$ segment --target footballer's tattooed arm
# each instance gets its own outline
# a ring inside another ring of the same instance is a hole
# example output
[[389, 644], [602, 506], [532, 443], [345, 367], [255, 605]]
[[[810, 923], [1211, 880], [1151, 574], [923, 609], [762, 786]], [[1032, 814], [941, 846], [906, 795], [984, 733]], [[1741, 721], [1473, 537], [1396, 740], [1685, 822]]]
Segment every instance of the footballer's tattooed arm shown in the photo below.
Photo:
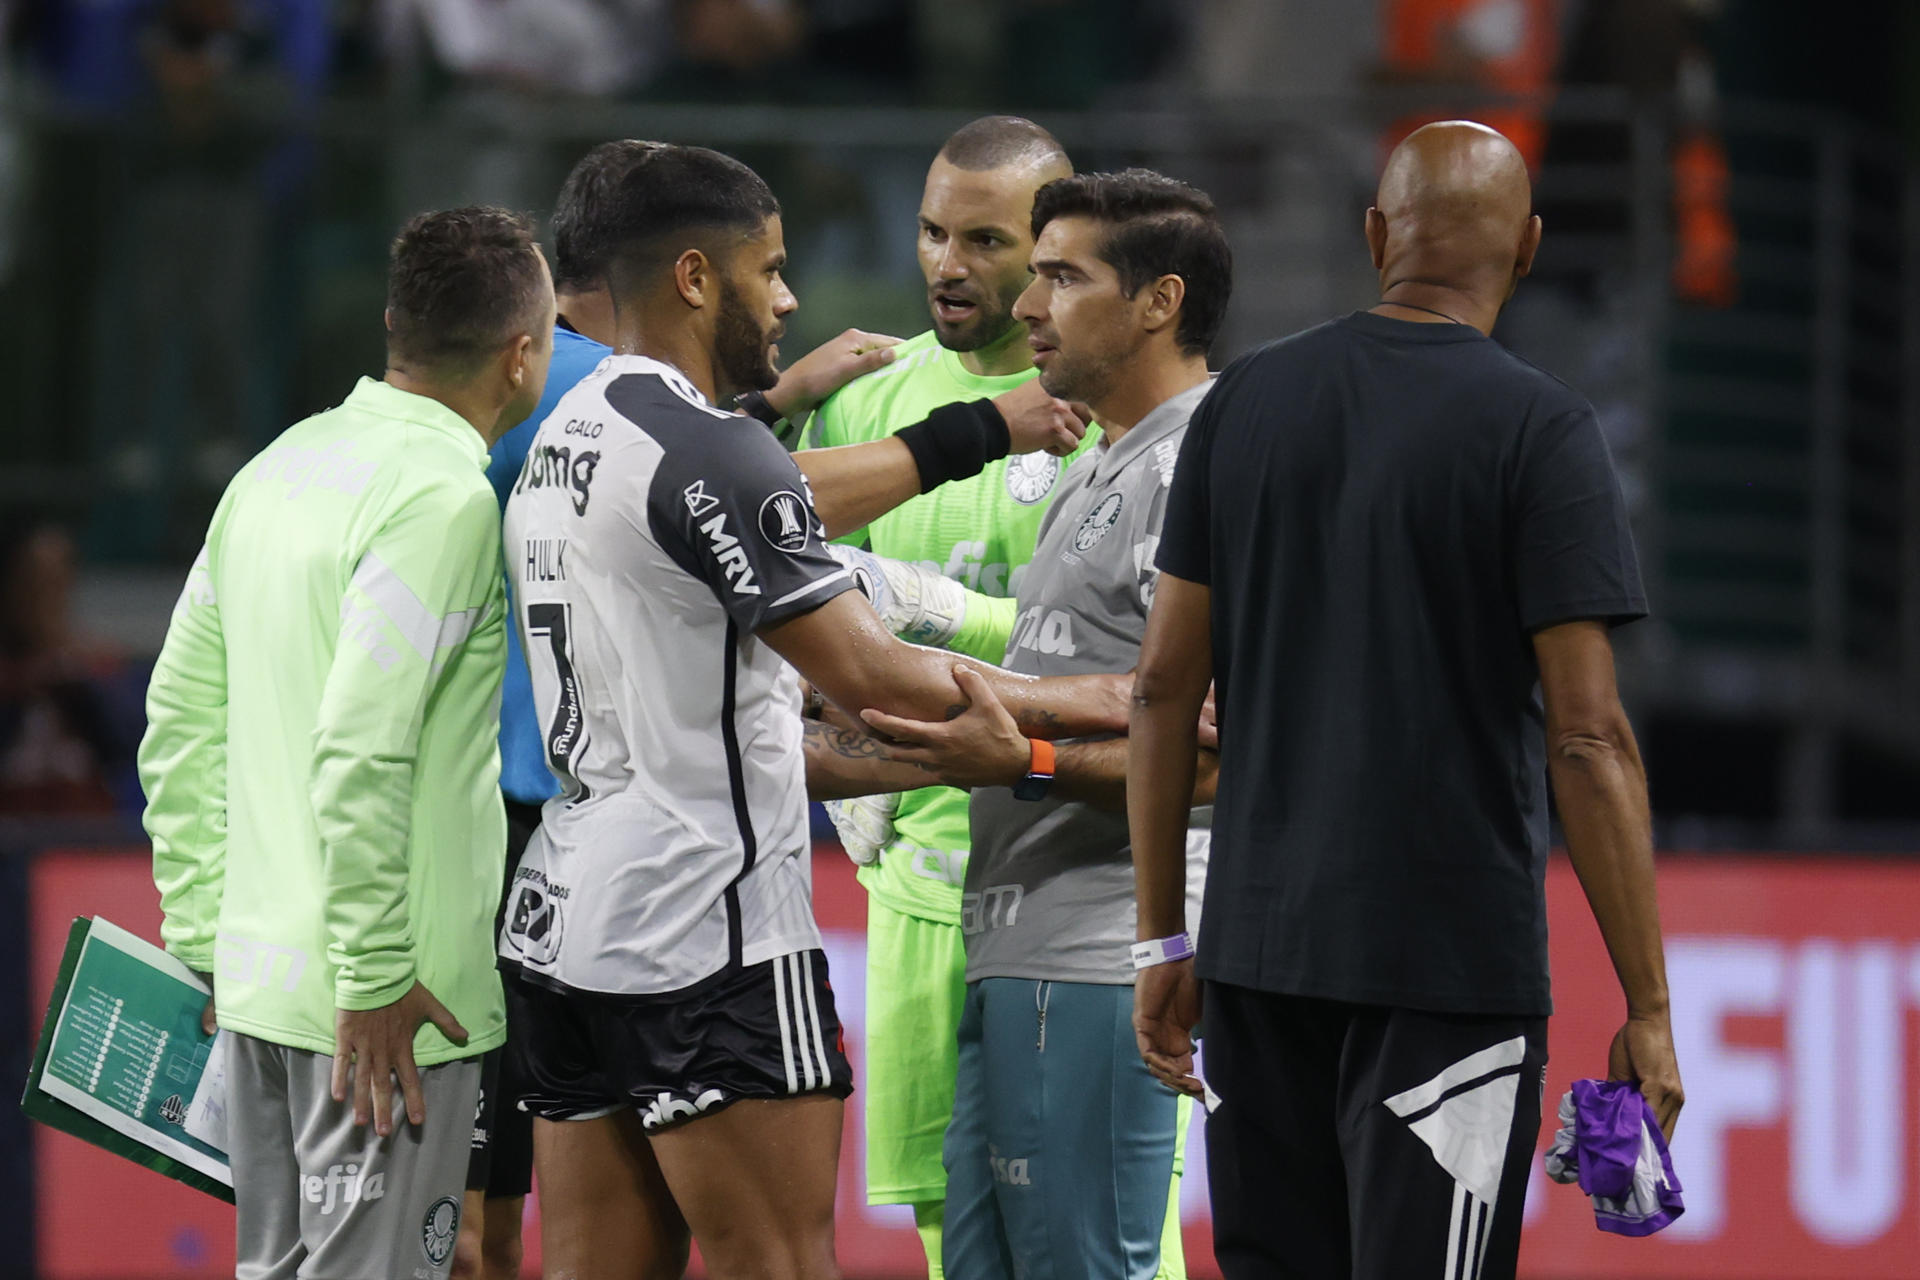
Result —
[[883, 744], [869, 734], [818, 720], [807, 720], [804, 724], [803, 746], [809, 799], [825, 801], [910, 790], [925, 786], [930, 782], [927, 772], [916, 766], [887, 760]]
[[1088, 675], [1042, 679], [1020, 675], [974, 660], [901, 642], [889, 634], [859, 592], [845, 592], [806, 614], [764, 628], [757, 634], [835, 705], [852, 716], [870, 709], [911, 719], [936, 720], [958, 703], [970, 702], [955, 681], [954, 670], [963, 667], [979, 672], [1026, 735], [1038, 737], [1075, 737], [1124, 732], [1130, 714], [1132, 675]]

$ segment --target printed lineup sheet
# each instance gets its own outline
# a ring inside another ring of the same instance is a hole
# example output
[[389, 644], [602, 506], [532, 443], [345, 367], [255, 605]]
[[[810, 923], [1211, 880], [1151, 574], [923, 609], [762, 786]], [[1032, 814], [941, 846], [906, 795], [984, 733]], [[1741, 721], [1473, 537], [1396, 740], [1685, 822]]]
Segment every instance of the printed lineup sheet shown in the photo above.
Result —
[[225, 1152], [224, 1039], [206, 1036], [199, 1023], [209, 992], [205, 984], [180, 962], [140, 938], [102, 919], [75, 920], [27, 1084], [23, 1108], [35, 1119], [231, 1202], [232, 1180]]

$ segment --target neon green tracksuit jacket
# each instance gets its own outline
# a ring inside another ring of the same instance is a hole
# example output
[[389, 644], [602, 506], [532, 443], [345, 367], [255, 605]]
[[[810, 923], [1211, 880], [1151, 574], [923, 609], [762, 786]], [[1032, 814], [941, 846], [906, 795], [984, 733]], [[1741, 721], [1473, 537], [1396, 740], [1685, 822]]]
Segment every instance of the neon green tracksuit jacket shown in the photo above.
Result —
[[341, 406], [294, 425], [238, 473], [223, 496], [176, 609], [151, 682], [139, 762], [167, 949], [194, 969], [213, 972], [220, 1025], [277, 1044], [331, 1055], [336, 1011], [380, 1008], [421, 980], [470, 1032], [463, 1046], [423, 1024], [413, 1046], [421, 1066], [475, 1055], [502, 1043], [505, 1021], [491, 930], [504, 872], [505, 822], [498, 790], [497, 720], [506, 635], [498, 503], [485, 478], [486, 446], [473, 426], [436, 401], [365, 378]]

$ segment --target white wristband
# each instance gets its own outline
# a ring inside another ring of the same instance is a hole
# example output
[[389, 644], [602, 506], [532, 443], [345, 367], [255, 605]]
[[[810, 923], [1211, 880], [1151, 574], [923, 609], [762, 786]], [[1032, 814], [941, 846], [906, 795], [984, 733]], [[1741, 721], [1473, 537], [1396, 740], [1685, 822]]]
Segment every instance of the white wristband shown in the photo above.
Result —
[[1136, 971], [1158, 965], [1193, 958], [1195, 951], [1189, 934], [1184, 932], [1173, 936], [1137, 942], [1132, 945], [1131, 952], [1133, 966]]

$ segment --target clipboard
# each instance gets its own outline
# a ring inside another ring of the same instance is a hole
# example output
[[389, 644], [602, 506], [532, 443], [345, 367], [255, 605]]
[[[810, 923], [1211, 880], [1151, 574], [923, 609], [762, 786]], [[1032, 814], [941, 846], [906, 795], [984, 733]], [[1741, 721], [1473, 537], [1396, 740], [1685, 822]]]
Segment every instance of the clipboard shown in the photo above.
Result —
[[80, 917], [71, 927], [22, 1097], [22, 1107], [29, 1118], [232, 1204], [234, 1193], [219, 1121], [224, 1114], [224, 1084], [219, 1043], [200, 1029], [200, 1015], [209, 990], [192, 971], [157, 947], [103, 919]]

